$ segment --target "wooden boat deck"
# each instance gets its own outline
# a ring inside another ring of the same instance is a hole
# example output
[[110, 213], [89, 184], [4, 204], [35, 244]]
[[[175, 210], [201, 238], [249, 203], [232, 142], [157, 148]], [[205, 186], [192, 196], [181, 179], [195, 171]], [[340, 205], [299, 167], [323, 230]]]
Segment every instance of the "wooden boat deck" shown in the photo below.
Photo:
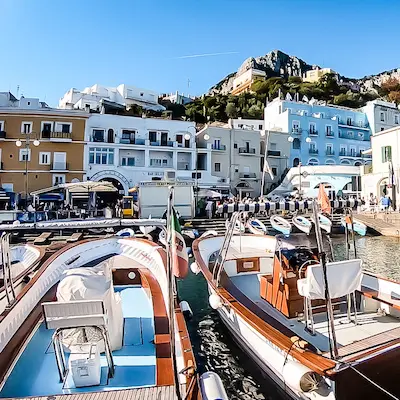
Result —
[[[50, 397], [53, 400], [139, 400], [143, 399], [150, 400], [173, 400], [177, 399], [175, 388], [172, 384], [171, 386], [162, 386], [133, 389], [86, 393], [82, 393], [70, 395], [60, 395], [37, 397], [31, 397], [25, 398], [31, 400], [49, 400]], [[183, 395], [185, 391], [185, 385], [180, 385], [180, 391]]]

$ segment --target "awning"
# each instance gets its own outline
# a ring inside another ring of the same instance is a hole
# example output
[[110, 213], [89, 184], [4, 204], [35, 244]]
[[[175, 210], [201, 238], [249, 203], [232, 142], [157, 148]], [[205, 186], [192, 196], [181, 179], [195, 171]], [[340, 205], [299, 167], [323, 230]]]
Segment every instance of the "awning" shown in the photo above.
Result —
[[104, 181], [97, 182], [93, 181], [84, 181], [86, 182], [67, 183], [58, 186], [61, 188], [67, 189], [71, 193], [78, 193], [99, 192], [116, 192], [117, 188], [110, 182]]
[[63, 201], [64, 199], [64, 194], [62, 193], [45, 193], [47, 194], [43, 194], [39, 195], [39, 201]]

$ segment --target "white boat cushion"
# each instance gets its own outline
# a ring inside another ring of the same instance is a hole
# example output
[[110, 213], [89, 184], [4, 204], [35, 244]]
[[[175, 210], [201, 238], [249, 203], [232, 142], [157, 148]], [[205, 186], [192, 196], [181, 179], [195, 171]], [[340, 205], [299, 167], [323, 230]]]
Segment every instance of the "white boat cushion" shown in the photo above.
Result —
[[[329, 291], [330, 298], [338, 298], [346, 295], [361, 289], [362, 269], [362, 259], [355, 259], [353, 260], [349, 260], [327, 263], [327, 276]], [[297, 280], [297, 286], [299, 294], [310, 299], [325, 299], [325, 288], [323, 272], [321, 264], [311, 265], [307, 268], [307, 278]]]

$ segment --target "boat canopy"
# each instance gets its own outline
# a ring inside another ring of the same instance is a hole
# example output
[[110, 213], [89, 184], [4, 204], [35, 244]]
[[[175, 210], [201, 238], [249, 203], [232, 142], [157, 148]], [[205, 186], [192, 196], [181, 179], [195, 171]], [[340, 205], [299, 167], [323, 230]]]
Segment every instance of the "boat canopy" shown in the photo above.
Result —
[[[296, 233], [289, 236], [281, 235], [276, 235], [276, 250], [292, 250], [296, 248], [304, 248], [312, 250], [313, 249], [318, 249], [318, 246], [315, 235], [307, 235], [304, 233]], [[324, 251], [330, 256], [331, 246], [327, 235], [322, 234]]]

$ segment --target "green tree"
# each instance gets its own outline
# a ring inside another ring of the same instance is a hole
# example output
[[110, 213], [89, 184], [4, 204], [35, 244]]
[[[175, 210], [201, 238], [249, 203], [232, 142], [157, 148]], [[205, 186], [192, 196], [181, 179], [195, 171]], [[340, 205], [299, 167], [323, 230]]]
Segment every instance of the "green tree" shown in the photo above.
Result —
[[230, 118], [237, 118], [238, 114], [238, 111], [235, 104], [231, 102], [227, 103], [225, 110], [226, 115]]
[[301, 84], [302, 82], [302, 78], [298, 76], [289, 76], [288, 79], [288, 83], [291, 84]]

